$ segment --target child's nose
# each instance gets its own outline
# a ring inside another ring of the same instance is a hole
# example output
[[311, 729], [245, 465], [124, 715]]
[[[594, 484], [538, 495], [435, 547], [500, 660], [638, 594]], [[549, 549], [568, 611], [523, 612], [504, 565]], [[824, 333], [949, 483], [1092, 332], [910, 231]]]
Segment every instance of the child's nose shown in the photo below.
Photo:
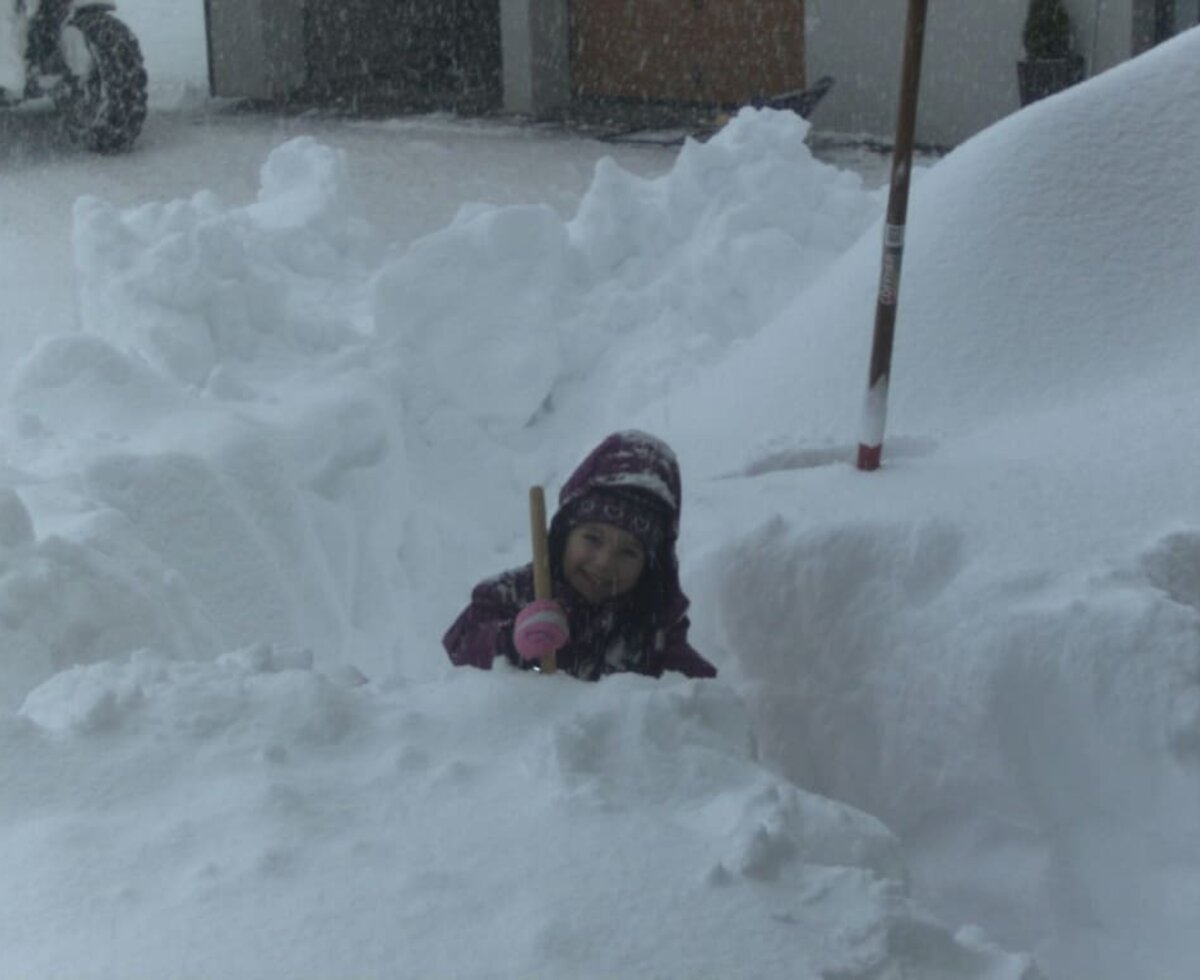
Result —
[[600, 547], [594, 554], [593, 566], [598, 571], [606, 572], [613, 567], [615, 556], [613, 550], [607, 547]]

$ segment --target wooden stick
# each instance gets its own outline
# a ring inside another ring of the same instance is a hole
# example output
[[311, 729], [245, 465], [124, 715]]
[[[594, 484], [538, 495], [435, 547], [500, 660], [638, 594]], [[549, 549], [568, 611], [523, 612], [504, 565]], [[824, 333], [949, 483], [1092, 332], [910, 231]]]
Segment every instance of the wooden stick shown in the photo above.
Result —
[[[534, 595], [537, 600], [553, 599], [553, 587], [550, 568], [547, 533], [544, 491], [540, 484], [530, 488], [530, 523], [533, 561]], [[552, 652], [541, 659], [540, 666], [543, 673], [554, 673], [557, 669], [556, 654]]]

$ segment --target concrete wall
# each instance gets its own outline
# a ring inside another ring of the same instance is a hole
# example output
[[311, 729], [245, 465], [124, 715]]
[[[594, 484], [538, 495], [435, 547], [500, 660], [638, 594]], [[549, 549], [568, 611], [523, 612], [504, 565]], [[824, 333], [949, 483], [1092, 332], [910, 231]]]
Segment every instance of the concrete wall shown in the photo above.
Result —
[[1161, 26], [1174, 33], [1179, 33], [1197, 25], [1200, 20], [1200, 0], [1132, 0], [1132, 48], [1135, 53], [1141, 53], [1154, 45], [1156, 31], [1160, 28], [1158, 8], [1162, 7], [1166, 15]]
[[[928, 14], [917, 137], [923, 143], [948, 146], [956, 144], [1019, 108], [1015, 63], [1024, 56], [1021, 35], [1029, 0], [930, 0]], [[811, 80], [831, 73], [837, 82], [813, 121], [823, 129], [888, 137], [894, 129], [907, 2], [902, 0], [806, 0], [806, 73]], [[568, 0], [501, 0], [504, 106], [510, 112], [535, 113], [568, 103], [571, 89]], [[1156, 0], [1063, 0], [1072, 18], [1075, 50], [1084, 57], [1089, 77], [1124, 61], [1149, 47]], [[1200, 0], [1175, 0], [1175, 30], [1184, 30], [1200, 21]]]
[[[1021, 32], [1028, 0], [933, 0], [929, 5], [917, 138], [921, 143], [951, 146], [1018, 108], [1015, 62], [1022, 57]], [[832, 74], [837, 82], [814, 116], [815, 125], [827, 130], [887, 137], [893, 132], [907, 2], [902, 0], [806, 0], [808, 78]], [[305, 82], [303, 15], [305, 0], [206, 0], [213, 95], [272, 99], [285, 98]], [[532, 115], [567, 104], [571, 98], [569, 0], [500, 0], [500, 14], [504, 110]], [[1064, 0], [1073, 18], [1075, 44], [1091, 76], [1123, 61], [1147, 46], [1147, 25], [1153, 25], [1155, 0]], [[1175, 30], [1193, 27], [1200, 18], [1200, 0], [1176, 0]]]
[[284, 98], [305, 82], [303, 22], [304, 0], [206, 0], [211, 85], [214, 96], [265, 99]]
[[1077, 50], [1085, 56], [1089, 78], [1133, 56], [1134, 14], [1136, 5], [1152, 4], [1154, 0], [1068, 0], [1067, 6], [1075, 20]]
[[569, 19], [568, 0], [500, 0], [503, 100], [504, 111], [521, 114], [535, 114], [566, 104], [571, 97]]
[[[916, 139], [927, 144], [952, 146], [1019, 108], [1015, 63], [1023, 56], [1021, 36], [1028, 0], [989, 0], [985, 3], [935, 0], [929, 3]], [[893, 133], [907, 3], [900, 0], [807, 0], [809, 77], [832, 74], [837, 82], [813, 119], [822, 129], [887, 137]], [[1135, 51], [1136, 27], [1149, 9], [1152, 18], [1154, 0], [1064, 0], [1072, 18], [1076, 50], [1084, 56], [1089, 77], [1129, 58]], [[1194, 0], [1176, 0], [1182, 8]]]
[[[987, 3], [930, 2], [927, 18], [917, 136], [919, 142], [950, 145], [1014, 108], [1017, 102], [1015, 63], [1021, 51], [1020, 30], [1024, 0], [991, 0]], [[837, 81], [813, 120], [820, 128], [884, 136], [894, 130], [907, 4], [899, 0], [808, 0], [808, 70], [811, 78], [832, 74]]]

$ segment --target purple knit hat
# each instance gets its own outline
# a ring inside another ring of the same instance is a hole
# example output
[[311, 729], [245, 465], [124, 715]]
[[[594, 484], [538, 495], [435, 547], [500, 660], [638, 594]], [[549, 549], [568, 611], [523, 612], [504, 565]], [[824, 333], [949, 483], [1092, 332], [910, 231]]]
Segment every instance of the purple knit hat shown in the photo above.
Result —
[[563, 519], [567, 528], [590, 522], [612, 525], [634, 536], [641, 545], [648, 557], [656, 556], [664, 538], [669, 515], [659, 501], [644, 492], [629, 489], [595, 488], [572, 501], [564, 511]]
[[559, 506], [565, 513], [575, 501], [589, 493], [599, 490], [621, 494], [628, 493], [649, 498], [653, 504], [659, 505], [667, 517], [666, 536], [673, 543], [677, 537], [682, 494], [679, 467], [674, 453], [665, 443], [653, 436], [637, 430], [626, 430], [609, 435], [590, 453], [571, 475], [559, 493]]

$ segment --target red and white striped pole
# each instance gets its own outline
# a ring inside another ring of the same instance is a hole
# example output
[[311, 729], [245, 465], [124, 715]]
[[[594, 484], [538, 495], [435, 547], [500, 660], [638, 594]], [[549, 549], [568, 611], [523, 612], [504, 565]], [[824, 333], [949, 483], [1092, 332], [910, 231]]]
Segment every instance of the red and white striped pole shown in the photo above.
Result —
[[887, 409], [888, 391], [904, 242], [919, 85], [927, 6], [927, 0], [909, 0], [897, 122], [891, 173], [891, 180], [884, 232], [882, 267], [879, 286], [867, 395], [864, 404], [857, 465], [860, 470], [871, 471], [880, 468]]

